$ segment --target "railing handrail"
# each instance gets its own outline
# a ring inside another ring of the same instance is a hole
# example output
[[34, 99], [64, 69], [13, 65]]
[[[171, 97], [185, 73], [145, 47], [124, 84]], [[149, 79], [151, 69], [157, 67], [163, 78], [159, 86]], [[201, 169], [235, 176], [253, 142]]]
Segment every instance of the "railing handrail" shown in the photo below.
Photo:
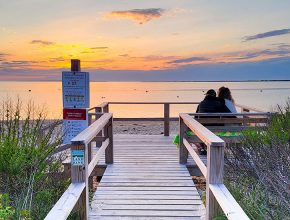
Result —
[[224, 142], [221, 138], [217, 136], [208, 129], [202, 125], [197, 121], [190, 116], [191, 115], [181, 113], [180, 116], [180, 118], [182, 118], [184, 122], [190, 130], [196, 134], [200, 140], [201, 140], [206, 144], [212, 146], [219, 146], [224, 144]]
[[81, 182], [83, 183], [71, 183], [68, 188], [63, 194], [54, 206], [47, 215], [44, 220], [54, 220], [58, 219], [59, 220], [63, 220], [67, 219], [73, 209], [78, 201], [82, 193], [85, 188], [85, 182]]
[[235, 102], [235, 106], [239, 107], [239, 108], [247, 110], [257, 112], [261, 112], [259, 113], [266, 112], [262, 110], [257, 108], [251, 107], [244, 105], [236, 103]]
[[274, 113], [268, 112], [263, 112], [259, 113], [253, 112], [246, 112], [242, 113], [187, 113], [188, 115], [195, 116], [270, 116]]
[[[87, 218], [89, 206], [88, 205], [88, 179], [90, 175], [101, 158], [101, 157], [105, 151], [106, 157], [106, 163], [113, 163], [113, 152], [112, 113], [104, 113], [94, 122], [87, 128], [71, 140], [71, 145], [70, 143], [71, 150], [82, 150], [84, 153], [84, 165], [82, 169], [80, 166], [71, 166], [71, 180], [72, 182], [54, 206], [50, 211], [44, 220], [53, 220], [57, 219], [62, 220], [68, 219], [67, 218], [78, 202], [81, 201], [80, 207], [83, 219]], [[98, 138], [100, 133], [104, 128], [104, 136], [100, 139], [104, 139], [102, 145], [92, 159], [91, 156], [91, 145], [90, 143]]]
[[[180, 163], [186, 163], [188, 153], [190, 154], [203, 174], [206, 178], [206, 219], [208, 220], [214, 218], [217, 214], [217, 208], [218, 204], [221, 207], [228, 219], [232, 220], [237, 219], [245, 220], [249, 220], [248, 216], [245, 213], [237, 202], [230, 193], [223, 183], [224, 157], [224, 148], [225, 144], [224, 141], [209, 130], [197, 121], [191, 116], [182, 112], [180, 115]], [[204, 143], [208, 146], [207, 159], [207, 166], [204, 164], [197, 154], [193, 149], [185, 137], [185, 133], [188, 128]]]
[[71, 140], [72, 143], [76, 143], [87, 144], [91, 141], [92, 141], [95, 136], [102, 130], [112, 117], [112, 113], [104, 113], [102, 116], [87, 128], [84, 130]]
[[[177, 104], [175, 105], [182, 104], [200, 104], [200, 102], [189, 101], [185, 102], [173, 102], [175, 101], [169, 102], [161, 102], [163, 101], [157, 102], [159, 101], [153, 102], [142, 102], [132, 101], [130, 102], [110, 101], [108, 102], [104, 102], [97, 106], [95, 107], [101, 107], [101, 108], [111, 104]], [[234, 103], [235, 106], [241, 108], [241, 109], [245, 109], [250, 111], [259, 112], [264, 112], [266, 111], [256, 108], [241, 104], [238, 103]], [[94, 109], [94, 107], [92, 108], [90, 108], [89, 111]]]
[[181, 104], [198, 104], [201, 102], [161, 102], [163, 101], [159, 102], [135, 102], [131, 101], [133, 102], [106, 102], [109, 104], [156, 104], [160, 105], [165, 104], [178, 104], [176, 105]]

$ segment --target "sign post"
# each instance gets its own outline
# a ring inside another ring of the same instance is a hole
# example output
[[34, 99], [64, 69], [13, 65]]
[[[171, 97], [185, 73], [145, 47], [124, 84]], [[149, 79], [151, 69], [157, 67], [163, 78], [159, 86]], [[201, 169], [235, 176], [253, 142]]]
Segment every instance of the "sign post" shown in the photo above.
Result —
[[62, 80], [63, 102], [63, 115], [65, 134], [64, 140], [63, 144], [69, 144], [72, 138], [88, 127], [88, 117], [87, 108], [89, 108], [90, 102], [89, 104], [90, 97], [89, 76], [89, 72], [80, 72], [80, 60], [71, 60], [71, 71], [66, 71], [62, 72]]

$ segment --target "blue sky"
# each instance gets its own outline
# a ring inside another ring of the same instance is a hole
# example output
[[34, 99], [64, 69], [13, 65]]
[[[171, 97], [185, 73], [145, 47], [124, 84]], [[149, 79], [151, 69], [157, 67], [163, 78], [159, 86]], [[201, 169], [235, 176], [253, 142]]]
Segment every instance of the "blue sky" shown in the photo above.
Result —
[[142, 81], [197, 80], [241, 80], [264, 79], [290, 79], [290, 68], [289, 64], [290, 54], [290, 1], [276, 1], [272, 0], [258, 1], [236, 1], [182, 0], [142, 1], [124, 0], [120, 1], [104, 0], [65, 1], [47, 0], [6, 1], [0, 0], [0, 80], [59, 80], [61, 71], [69, 68], [70, 60], [76, 58], [81, 59], [83, 69], [91, 73], [92, 79], [97, 80], [125, 81], [130, 80]]

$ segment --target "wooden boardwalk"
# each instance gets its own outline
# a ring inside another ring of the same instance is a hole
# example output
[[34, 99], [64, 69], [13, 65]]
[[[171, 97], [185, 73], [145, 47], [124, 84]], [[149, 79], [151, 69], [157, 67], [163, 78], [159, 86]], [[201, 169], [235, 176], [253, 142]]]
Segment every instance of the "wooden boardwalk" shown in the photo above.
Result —
[[[172, 144], [172, 137], [157, 136], [151, 135], [114, 135], [114, 164], [108, 165], [91, 203], [91, 207], [89, 215], [89, 219], [169, 219], [203, 219], [204, 215], [204, 207], [196, 188], [185, 165], [179, 165], [179, 152], [175, 145]], [[104, 164], [104, 158], [99, 162]]]

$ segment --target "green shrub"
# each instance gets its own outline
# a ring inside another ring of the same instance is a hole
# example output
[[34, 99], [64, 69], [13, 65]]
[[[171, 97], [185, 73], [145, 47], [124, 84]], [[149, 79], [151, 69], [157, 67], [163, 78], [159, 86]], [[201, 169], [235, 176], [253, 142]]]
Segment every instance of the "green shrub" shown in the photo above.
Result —
[[0, 192], [9, 194], [11, 201], [11, 205], [15, 211], [13, 217], [19, 219], [43, 219], [48, 211], [61, 195], [67, 185], [67, 180], [62, 179], [59, 173], [62, 167], [61, 162], [64, 158], [63, 154], [54, 155], [54, 150], [62, 143], [62, 135], [58, 126], [58, 122], [46, 120], [44, 112], [39, 110], [31, 103], [23, 107], [20, 101], [14, 102], [7, 100], [2, 103], [2, 107], [0, 111]]
[[290, 152], [290, 101], [289, 99], [284, 108], [278, 107], [278, 111], [273, 115], [269, 124], [267, 127], [257, 127], [249, 129], [243, 132], [243, 139], [241, 144], [237, 145], [230, 144], [226, 149], [226, 171], [227, 185], [234, 196], [238, 200], [242, 207], [252, 219], [287, 219], [290, 215], [290, 194], [289, 187], [290, 183], [289, 179], [290, 175], [290, 162], [289, 158]]

